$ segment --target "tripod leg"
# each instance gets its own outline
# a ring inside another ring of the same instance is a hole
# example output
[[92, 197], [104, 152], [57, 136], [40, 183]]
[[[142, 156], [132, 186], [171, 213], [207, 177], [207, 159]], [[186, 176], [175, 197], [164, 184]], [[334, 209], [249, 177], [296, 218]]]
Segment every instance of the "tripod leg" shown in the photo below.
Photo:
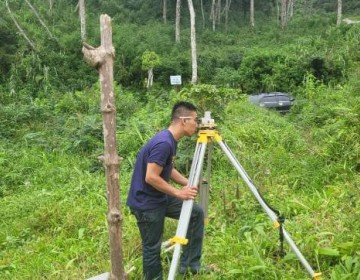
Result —
[[253, 183], [248, 175], [240, 164], [231, 151], [223, 141], [219, 141], [221, 142], [218, 142], [223, 151], [234, 166], [248, 186], [262, 207], [270, 217], [273, 222], [277, 222], [277, 216], [266, 204], [261, 197]]
[[200, 183], [199, 202], [199, 206], [203, 209], [204, 213], [204, 219], [206, 225], [208, 222], [208, 208], [210, 180], [211, 166], [212, 152], [213, 148], [213, 144], [211, 141], [208, 146], [207, 160], [207, 164], [205, 177]]
[[[218, 141], [221, 148], [226, 155], [239, 173], [250, 189], [262, 207], [274, 223], [278, 223], [277, 219], [277, 215], [268, 207], [261, 197], [248, 175], [245, 171], [241, 165], [237, 160], [231, 151], [223, 141]], [[283, 233], [285, 239], [310, 275], [315, 279], [320, 279], [321, 273], [315, 273], [310, 265], [299, 250], [290, 236], [283, 228]]]
[[[192, 200], [184, 200], [183, 203], [178, 224], [176, 234], [174, 238], [175, 246], [172, 260], [168, 277], [168, 280], [172, 280], [175, 279], [176, 272], [181, 252], [181, 245], [187, 244], [186, 236], [188, 228], [194, 201]], [[190, 172], [189, 181], [189, 186], [198, 186], [200, 176], [202, 169], [203, 162], [206, 149], [206, 143], [201, 143], [197, 142], [196, 148]]]

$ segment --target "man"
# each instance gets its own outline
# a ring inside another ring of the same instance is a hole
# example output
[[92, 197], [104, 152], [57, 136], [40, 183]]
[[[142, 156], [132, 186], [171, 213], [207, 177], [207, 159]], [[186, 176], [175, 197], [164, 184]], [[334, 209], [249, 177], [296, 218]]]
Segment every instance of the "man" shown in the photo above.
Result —
[[[142, 238], [143, 264], [143, 272], [145, 280], [162, 279], [162, 268], [160, 256], [163, 230], [165, 217], [179, 219], [183, 200], [195, 199], [197, 192], [197, 186], [188, 186], [188, 181], [173, 165], [173, 160], [176, 154], [178, 140], [186, 136], [191, 137], [197, 130], [197, 116], [196, 107], [188, 102], [178, 102], [173, 106], [170, 126], [157, 134], [144, 145], [137, 157], [130, 188], [127, 203], [137, 220], [137, 224]], [[198, 205], [194, 204], [189, 225], [187, 236], [189, 240], [188, 244], [184, 246], [180, 261], [179, 272], [183, 274], [189, 269], [193, 273], [199, 273], [204, 226], [204, 213]], [[170, 179], [183, 187], [179, 189], [170, 184]]]

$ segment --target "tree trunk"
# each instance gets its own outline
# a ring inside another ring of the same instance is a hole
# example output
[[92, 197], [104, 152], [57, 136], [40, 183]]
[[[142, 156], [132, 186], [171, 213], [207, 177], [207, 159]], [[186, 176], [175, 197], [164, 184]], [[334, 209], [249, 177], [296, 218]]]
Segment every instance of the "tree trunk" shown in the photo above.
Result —
[[86, 21], [85, 4], [85, 0], [79, 0], [79, 15], [80, 19], [81, 35], [81, 40], [84, 41], [86, 40]]
[[163, 0], [163, 21], [165, 25], [167, 22], [167, 0]]
[[204, 11], [203, 0], [200, 0], [201, 7], [201, 11], [203, 23], [203, 28], [205, 28], [205, 15]]
[[53, 9], [53, 0], [49, 0], [49, 14], [52, 15]]
[[251, 0], [250, 3], [250, 23], [251, 27], [255, 27], [254, 11], [254, 0]]
[[20, 34], [22, 35], [33, 50], [36, 50], [36, 46], [35, 45], [28, 37], [25, 32], [18, 23], [10, 8], [8, 4], [8, 1], [6, 0], [6, 6], [10, 16], [17, 28]]
[[198, 83], [197, 82], [197, 60], [196, 41], [196, 37], [195, 18], [195, 14], [192, 0], [188, 0], [188, 3], [190, 15], [191, 33], [191, 47], [192, 67], [192, 79], [191, 83], [194, 84]]
[[115, 96], [113, 88], [113, 63], [115, 52], [112, 43], [112, 35], [111, 18], [107, 15], [101, 15], [100, 19], [101, 39], [101, 46], [97, 48], [93, 48], [85, 43], [82, 50], [86, 61], [96, 68], [99, 72], [100, 83], [101, 87], [101, 108], [103, 119], [104, 151], [104, 155], [98, 158], [103, 161], [105, 170], [107, 189], [107, 200], [108, 204], [107, 211], [107, 219], [109, 231], [109, 237], [111, 260], [111, 280], [127, 279], [123, 265], [122, 242], [122, 216], [119, 196], [119, 167], [121, 160], [117, 154], [116, 143], [116, 117]]
[[212, 0], [211, 10], [210, 17], [211, 21], [212, 19], [212, 27], [213, 31], [215, 31], [216, 25], [216, 14], [215, 10], [216, 10], [215, 8], [216, 0]]
[[180, 24], [181, 8], [181, 0], [177, 0], [176, 3], [176, 15], [175, 32], [175, 41], [176, 43], [180, 43]]
[[216, 19], [218, 26], [221, 22], [221, 0], [217, 0], [216, 11]]
[[45, 28], [46, 32], [48, 33], [51, 38], [54, 38], [52, 34], [49, 29], [41, 18], [38, 12], [37, 11], [31, 4], [28, 0], [25, 0], [25, 1], [32, 11], [39, 21], [41, 25]]
[[282, 0], [281, 3], [281, 21], [280, 19], [281, 27], [284, 29], [286, 27], [287, 23], [287, 8], [288, 0]]
[[337, 0], [337, 26], [340, 26], [342, 18], [342, 0]]
[[220, 24], [221, 20], [221, 0], [212, 0], [211, 9], [210, 18], [212, 21], [212, 28], [214, 32], [216, 28], [216, 24]]
[[294, 11], [294, 0], [289, 0], [288, 5], [287, 16], [288, 14], [288, 21], [293, 17]]
[[151, 88], [153, 84], [153, 68], [150, 68], [148, 71], [147, 87], [149, 90], [150, 86]]
[[228, 19], [230, 7], [231, 0], [226, 0], [225, 5], [225, 32], [229, 31], [228, 30]]

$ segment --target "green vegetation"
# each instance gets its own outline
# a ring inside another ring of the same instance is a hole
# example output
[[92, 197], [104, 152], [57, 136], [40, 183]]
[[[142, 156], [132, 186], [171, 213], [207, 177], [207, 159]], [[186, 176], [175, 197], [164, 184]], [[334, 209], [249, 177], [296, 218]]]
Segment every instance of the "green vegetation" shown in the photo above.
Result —
[[[360, 104], [360, 83], [358, 76], [360, 69], [360, 25], [335, 25], [334, 6], [328, 1], [318, 0], [310, 17], [298, 12], [285, 30], [281, 30], [273, 19], [276, 12], [271, 1], [257, 9], [259, 19], [254, 29], [247, 26], [246, 13], [241, 21], [232, 13], [227, 34], [223, 25], [215, 32], [198, 18], [198, 56], [200, 85], [190, 86], [191, 71], [189, 31], [185, 6], [180, 45], [174, 45], [174, 23], [162, 24], [159, 6], [152, 5], [153, 1], [87, 1], [89, 42], [96, 46], [99, 39], [99, 14], [107, 12], [112, 16], [116, 58], [114, 69], [117, 115], [118, 150], [123, 159], [120, 168], [120, 179], [123, 220], [123, 247], [125, 270], [135, 267], [130, 279], [141, 279], [141, 243], [135, 220], [125, 204], [134, 159], [141, 145], [157, 131], [168, 125], [171, 106], [177, 100], [190, 100], [199, 106], [201, 116], [205, 110], [210, 110], [224, 139], [268, 202], [286, 216], [285, 227], [314, 269], [323, 273], [325, 279], [360, 279]], [[56, 39], [49, 38], [23, 1], [8, 1], [20, 22], [37, 45], [39, 51], [32, 51], [17, 31], [8, 14], [0, 23], [0, 90], [0, 279], [84, 279], [109, 271], [110, 264], [106, 214], [106, 188], [103, 168], [97, 157], [103, 153], [102, 125], [97, 72], [84, 63], [81, 52], [80, 31], [74, 2], [58, 1], [50, 12], [44, 1], [32, 1], [44, 17]], [[221, 151], [216, 146], [213, 156], [209, 223], [206, 229], [203, 262], [216, 265], [219, 274], [192, 278], [201, 279], [309, 279], [307, 273], [286, 244], [286, 258], [278, 257], [278, 232], [272, 228], [271, 222]], [[296, 103], [289, 114], [283, 115], [252, 106], [247, 100], [246, 94], [264, 91], [287, 91], [296, 97]], [[176, 164], [183, 172], [188, 173], [196, 141], [195, 137], [180, 143]], [[156, 53], [161, 63], [154, 68], [154, 86], [148, 90], [143, 87], [147, 73], [141, 58], [146, 51]], [[185, 84], [179, 92], [168, 86], [169, 75], [181, 74]], [[344, 8], [350, 18], [359, 8], [357, 1], [349, 1]], [[164, 239], [174, 236], [177, 223], [168, 220]], [[171, 255], [164, 253], [164, 270], [168, 271]], [[246, 1], [233, 1], [235, 9], [243, 7]], [[6, 6], [0, 5], [1, 14], [7, 14]]]

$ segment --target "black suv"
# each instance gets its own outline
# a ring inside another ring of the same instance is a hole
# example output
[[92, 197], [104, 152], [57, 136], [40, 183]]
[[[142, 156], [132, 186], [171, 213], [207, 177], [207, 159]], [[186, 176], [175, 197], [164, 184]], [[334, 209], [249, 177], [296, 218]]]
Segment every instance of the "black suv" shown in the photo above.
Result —
[[271, 92], [269, 93], [262, 93], [254, 95], [250, 95], [249, 97], [249, 101], [258, 106], [270, 109], [274, 109], [282, 113], [290, 112], [289, 111], [294, 102], [294, 98], [288, 94], [287, 93], [275, 92]]

